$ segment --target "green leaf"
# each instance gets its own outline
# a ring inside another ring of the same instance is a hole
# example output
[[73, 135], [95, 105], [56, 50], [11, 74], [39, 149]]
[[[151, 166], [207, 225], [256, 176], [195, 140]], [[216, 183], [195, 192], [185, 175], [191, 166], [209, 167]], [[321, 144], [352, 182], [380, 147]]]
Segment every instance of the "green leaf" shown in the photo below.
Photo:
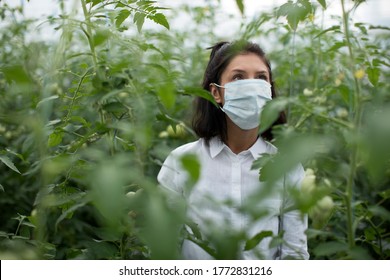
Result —
[[364, 235], [366, 239], [366, 240], [371, 241], [375, 240], [376, 238], [376, 233], [374, 229], [370, 227], [371, 228], [366, 228], [364, 231]]
[[87, 0], [86, 3], [92, 3], [92, 7], [102, 2], [104, 0]]
[[294, 168], [300, 163], [305, 162], [315, 156], [329, 152], [334, 146], [334, 140], [330, 137], [322, 135], [304, 134], [298, 134], [294, 132], [290, 132], [285, 135], [280, 135], [273, 144], [278, 148], [278, 153], [267, 157], [264, 160], [256, 161], [256, 166], [262, 166], [260, 173], [260, 180], [266, 182], [273, 182], [281, 178], [285, 174]]
[[341, 84], [341, 85], [337, 87], [337, 89], [340, 94], [342, 98], [346, 105], [347, 104], [348, 106], [350, 98], [351, 91], [350, 93], [350, 88], [347, 86], [343, 84]]
[[94, 239], [93, 241], [86, 241], [85, 243], [88, 249], [87, 248], [86, 254], [87, 254], [86, 258], [89, 259], [114, 259], [114, 258], [117, 253], [118, 249], [115, 245], [114, 243]]
[[390, 211], [381, 206], [374, 205], [369, 207], [368, 210], [375, 215], [380, 217], [384, 220], [386, 221], [390, 221]]
[[13, 151], [7, 148], [6, 147], [6, 151], [11, 154], [15, 156], [16, 156], [23, 161], [25, 161], [25, 159], [23, 155], [19, 153]]
[[122, 114], [126, 112], [127, 110], [127, 108], [120, 102], [111, 102], [106, 104], [101, 108], [106, 111], [111, 113], [118, 114]]
[[70, 118], [73, 122], [77, 122], [82, 124], [82, 125], [86, 127], [90, 127], [91, 123], [87, 122], [83, 117], [79, 116], [73, 116]]
[[201, 88], [195, 87], [186, 87], [181, 91], [183, 94], [187, 94], [197, 96], [205, 99], [209, 101], [215, 105], [216, 107], [217, 105], [217, 104], [211, 94], [207, 91]]
[[373, 86], [377, 86], [378, 84], [379, 79], [380, 75], [380, 69], [376, 67], [368, 67], [366, 70], [368, 77], [368, 78], [370, 82]]
[[244, 5], [243, 0], [236, 0], [236, 3], [240, 11], [241, 15], [244, 15]]
[[390, 67], [390, 64], [386, 62], [383, 60], [381, 60], [376, 58], [372, 60], [372, 66], [377, 67], [381, 65], [383, 65], [389, 67]]
[[55, 223], [55, 229], [57, 230], [59, 223], [72, 214], [78, 209], [83, 207], [89, 202], [87, 199], [86, 201], [82, 201], [73, 205], [62, 213], [58, 218]]
[[176, 97], [175, 89], [175, 85], [170, 81], [167, 81], [167, 82], [159, 86], [157, 93], [163, 105], [168, 109], [172, 109], [175, 103]]
[[210, 255], [214, 257], [215, 258], [217, 258], [217, 253], [215, 249], [210, 246], [210, 243], [207, 241], [202, 239], [194, 238], [194, 237], [190, 235], [186, 238], [196, 244], [200, 247], [206, 252]]
[[59, 145], [62, 141], [63, 136], [63, 132], [57, 131], [55, 131], [51, 134], [50, 135], [48, 141], [48, 145], [49, 147], [53, 147]]
[[0, 161], [1, 161], [7, 166], [14, 171], [20, 174], [21, 174], [19, 170], [18, 170], [14, 164], [8, 157], [4, 155], [0, 155]]
[[286, 16], [288, 23], [291, 28], [291, 29], [296, 30], [299, 22], [304, 20], [307, 16], [308, 14], [312, 12], [312, 8], [311, 3], [307, 0], [298, 0], [298, 1], [294, 3], [290, 1], [280, 6], [276, 13], [277, 13], [277, 16]]
[[[348, 251], [348, 259], [357, 260], [373, 260], [372, 256], [371, 256], [369, 251], [367, 248], [355, 246]], [[374, 246], [374, 250], [379, 247]], [[379, 253], [381, 252], [377, 251], [378, 254], [381, 254]]]
[[100, 30], [97, 30], [93, 37], [93, 41], [95, 46], [97, 46], [103, 44], [109, 37], [111, 33], [107, 30], [103, 29], [98, 29]]
[[129, 10], [121, 10], [116, 18], [115, 23], [115, 24], [118, 29], [121, 25], [130, 15], [131, 14]]
[[346, 42], [344, 41], [340, 41], [342, 42], [337, 42], [331, 47], [326, 51], [328, 52], [333, 52], [341, 48], [346, 46]]
[[136, 23], [138, 32], [140, 33], [142, 29], [142, 27], [144, 23], [145, 18], [145, 14], [138, 12], [136, 12], [134, 16], [133, 22]]
[[195, 182], [199, 179], [200, 175], [200, 164], [198, 159], [196, 155], [192, 154], [186, 154], [188, 155], [184, 155], [181, 159], [181, 163], [183, 167], [189, 174], [192, 181]]
[[364, 23], [355, 23], [355, 27], [359, 28], [360, 30], [364, 35], [368, 35], [367, 29]]
[[273, 232], [271, 231], [263, 231], [257, 234], [246, 242], [245, 249], [244, 249], [245, 251], [250, 250], [257, 246], [263, 239], [267, 237], [271, 237], [273, 234]]
[[2, 72], [3, 72], [5, 77], [8, 82], [15, 82], [19, 84], [24, 84], [32, 82], [30, 77], [27, 73], [22, 65], [14, 65], [12, 66], [8, 66], [1, 69], [0, 70]]
[[4, 191], [3, 192], [5, 191], [3, 186], [0, 184], [0, 191]]
[[389, 199], [390, 197], [390, 189], [386, 190], [380, 193], [380, 196], [385, 199]]
[[58, 99], [60, 97], [57, 95], [52, 95], [54, 96], [50, 96], [46, 98], [45, 98], [38, 102], [38, 105], [37, 103], [36, 108], [39, 108], [42, 104], [52, 100]]
[[339, 252], [346, 252], [348, 249], [348, 245], [345, 243], [338, 242], [334, 241], [329, 241], [331, 242], [325, 242], [320, 244], [316, 247], [313, 250], [316, 256], [326, 256], [328, 257]]
[[327, 7], [326, 0], [317, 0], [323, 8], [324, 9], [328, 8]]
[[[188, 221], [186, 224], [190, 229], [191, 230], [194, 237], [198, 239], [202, 239], [202, 235], [197, 224], [191, 221]], [[186, 229], [188, 233], [188, 229], [186, 227]]]
[[289, 102], [287, 99], [285, 99], [280, 98], [268, 102], [265, 106], [262, 112], [261, 116], [260, 129], [260, 133], [264, 132], [265, 131], [278, 119], [280, 112], [284, 110]]
[[334, 25], [336, 26], [333, 26], [322, 31], [314, 37], [314, 39], [319, 37], [328, 32], [333, 31], [340, 31], [340, 26], [338, 25]]
[[376, 29], [390, 31], [390, 27], [386, 26], [376, 26], [370, 25], [369, 28], [370, 30], [374, 30]]
[[147, 17], [152, 20], [156, 23], [163, 26], [167, 29], [169, 30], [170, 28], [169, 24], [164, 14], [160, 13], [155, 13], [157, 14], [148, 15]]
[[[129, 175], [126, 171], [125, 166], [126, 161], [116, 157], [111, 159], [107, 158], [103, 163], [95, 166], [93, 172], [90, 172], [88, 179], [92, 188], [90, 194], [94, 205], [100, 214], [101, 221], [114, 232], [119, 233], [122, 231], [121, 224], [125, 210], [126, 197], [124, 196], [123, 187]], [[74, 207], [78, 207], [76, 204]]]

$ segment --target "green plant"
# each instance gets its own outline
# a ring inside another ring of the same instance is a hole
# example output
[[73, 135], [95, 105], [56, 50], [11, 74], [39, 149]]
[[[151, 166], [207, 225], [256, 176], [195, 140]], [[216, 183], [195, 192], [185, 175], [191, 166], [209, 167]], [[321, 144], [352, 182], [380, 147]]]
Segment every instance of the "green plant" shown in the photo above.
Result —
[[[35, 259], [166, 259], [179, 258], [179, 247], [183, 236], [195, 240], [218, 258], [235, 258], [239, 242], [245, 242], [249, 249], [270, 234], [265, 231], [249, 239], [244, 233], [215, 229], [215, 238], [205, 241], [186, 218], [181, 204], [173, 208], [157, 185], [156, 174], [171, 149], [196, 138], [189, 126], [191, 113], [188, 109], [194, 96], [211, 97], [198, 87], [209, 55], [204, 49], [220, 39], [209, 27], [218, 24], [217, 11], [221, 3], [210, 1], [207, 6], [194, 7], [183, 5], [174, 10], [167, 10], [154, 1], [134, 0], [118, 1], [80, 0], [81, 12], [67, 10], [63, 1], [59, 1], [60, 16], [51, 16], [41, 26], [55, 30], [55, 39], [44, 41], [31, 35], [37, 22], [23, 18], [27, 5], [13, 8], [6, 4], [0, 8], [0, 15], [5, 24], [0, 33], [0, 208], [0, 258]], [[304, 189], [292, 194], [299, 209], [310, 216], [309, 248], [312, 259], [389, 259], [389, 214], [390, 152], [388, 144], [390, 133], [387, 121], [390, 116], [389, 93], [389, 38], [388, 27], [352, 22], [352, 15], [362, 1], [355, 1], [343, 10], [333, 26], [324, 26], [322, 20], [328, 9], [326, 1], [297, 0], [288, 2], [271, 12], [260, 14], [249, 22], [244, 21], [235, 39], [244, 38], [273, 46], [266, 50], [272, 62], [280, 98], [269, 103], [262, 117], [263, 130], [271, 124], [279, 111], [289, 110], [289, 124], [274, 130], [279, 153], [273, 157], [263, 157], [253, 168], [263, 167], [262, 177], [277, 178], [298, 162], [302, 162], [308, 171]], [[186, 30], [171, 29], [170, 23], [182, 13], [194, 19]], [[182, 160], [195, 183], [199, 166], [196, 160], [190, 157]], [[243, 210], [256, 219], [262, 218], [249, 203]], [[182, 230], [182, 223], [189, 223], [194, 231], [190, 234]], [[236, 1], [242, 14], [245, 10], [244, 1]], [[282, 242], [282, 236], [274, 236], [274, 246]], [[148, 28], [148, 20], [155, 28]]]

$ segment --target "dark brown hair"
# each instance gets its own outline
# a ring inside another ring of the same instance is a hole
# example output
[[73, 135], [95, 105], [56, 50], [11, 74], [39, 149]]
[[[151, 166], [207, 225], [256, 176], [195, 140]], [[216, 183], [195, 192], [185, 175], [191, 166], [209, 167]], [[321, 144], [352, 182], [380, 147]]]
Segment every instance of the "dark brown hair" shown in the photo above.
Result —
[[[259, 56], [264, 62], [268, 68], [271, 86], [272, 98], [276, 98], [276, 94], [274, 82], [272, 76], [271, 65], [265, 55], [264, 51], [257, 44], [246, 41], [236, 41], [231, 43], [227, 42], [220, 42], [209, 48], [211, 52], [209, 61], [205, 71], [202, 86], [205, 90], [210, 91], [209, 87], [211, 83], [215, 83], [220, 84], [221, 75], [233, 58], [240, 54], [253, 53]], [[204, 98], [198, 97], [195, 100], [195, 110], [192, 122], [193, 128], [198, 137], [203, 138], [208, 142], [213, 136], [219, 136], [222, 141], [226, 143], [227, 137], [227, 127], [225, 113], [212, 103]], [[261, 134], [264, 139], [269, 141], [273, 139], [272, 131], [272, 127], [279, 124], [286, 124], [285, 112], [281, 112], [277, 120], [272, 125], [272, 126]]]

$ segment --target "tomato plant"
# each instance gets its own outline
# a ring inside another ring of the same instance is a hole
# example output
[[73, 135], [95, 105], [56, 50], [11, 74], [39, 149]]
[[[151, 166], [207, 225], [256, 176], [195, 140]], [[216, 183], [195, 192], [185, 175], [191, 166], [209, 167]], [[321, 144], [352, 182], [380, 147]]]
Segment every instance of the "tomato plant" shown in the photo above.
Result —
[[[204, 6], [183, 5], [170, 10], [154, 1], [136, 0], [80, 0], [78, 11], [67, 11], [63, 1], [59, 1], [60, 15], [48, 17], [44, 24], [24, 17], [24, 9], [28, 9], [28, 3], [15, 7], [5, 4], [0, 9], [2, 21], [0, 47], [0, 208], [0, 259], [179, 259], [180, 240], [189, 232], [183, 232], [181, 225], [187, 222], [184, 212], [173, 209], [157, 185], [156, 176], [164, 159], [175, 146], [197, 139], [191, 128], [191, 105], [194, 96], [211, 97], [199, 87], [209, 54], [205, 49], [220, 39], [210, 27], [218, 24], [219, 0]], [[321, 24], [328, 11], [327, 1], [294, 0], [243, 22], [233, 39], [248, 39], [269, 46], [266, 50], [272, 62], [279, 98], [271, 102], [262, 117], [262, 123], [270, 124], [278, 111], [287, 110], [289, 124], [275, 128], [275, 143], [280, 152], [273, 158], [257, 162], [254, 167], [269, 171], [264, 176], [278, 177], [299, 161], [308, 171], [302, 191], [292, 194], [298, 208], [310, 217], [308, 236], [311, 259], [388, 259], [390, 254], [389, 236], [390, 132], [388, 121], [390, 117], [389, 58], [389, 27], [353, 21], [353, 14], [363, 1], [340, 0], [342, 10], [331, 27]], [[214, 247], [220, 249], [216, 256], [221, 257], [238, 249], [238, 242], [247, 241], [247, 236], [219, 231], [226, 242], [215, 241]], [[171, 28], [170, 22], [184, 13], [192, 22], [185, 30]], [[38, 23], [44, 30], [54, 30], [54, 38], [49, 40], [33, 36]], [[195, 159], [188, 159], [186, 167], [190, 173], [199, 168]], [[236, 1], [238, 9], [244, 14], [245, 1]], [[190, 238], [199, 238], [195, 230]]]

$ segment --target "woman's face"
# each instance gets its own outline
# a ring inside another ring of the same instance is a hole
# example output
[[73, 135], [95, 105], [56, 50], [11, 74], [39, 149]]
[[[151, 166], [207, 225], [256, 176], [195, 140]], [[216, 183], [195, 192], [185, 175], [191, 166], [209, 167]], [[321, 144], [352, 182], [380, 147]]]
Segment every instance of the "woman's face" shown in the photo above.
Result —
[[[223, 86], [227, 83], [239, 80], [246, 79], [262, 79], [270, 83], [270, 77], [267, 66], [263, 60], [256, 54], [252, 53], [246, 53], [244, 54], [240, 54], [234, 57], [228, 65], [223, 72], [221, 76], [220, 85]], [[210, 91], [214, 97], [217, 103], [221, 103], [224, 104], [224, 89], [219, 89], [214, 85], [210, 85]]]

